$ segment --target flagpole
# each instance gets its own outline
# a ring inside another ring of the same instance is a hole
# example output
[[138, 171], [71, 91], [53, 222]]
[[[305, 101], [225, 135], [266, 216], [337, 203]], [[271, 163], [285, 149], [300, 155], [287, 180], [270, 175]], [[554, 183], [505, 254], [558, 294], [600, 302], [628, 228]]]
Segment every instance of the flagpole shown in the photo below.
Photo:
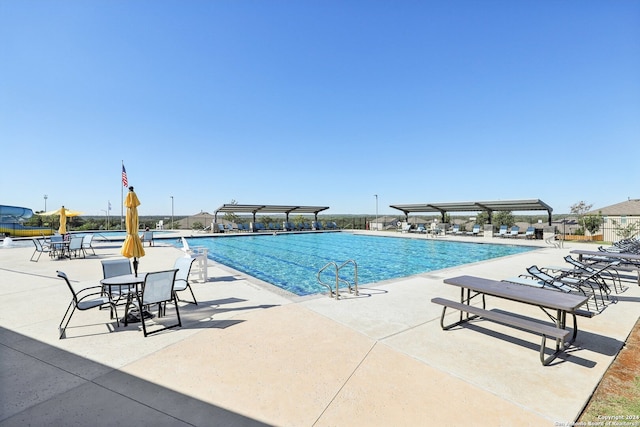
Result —
[[124, 170], [124, 168], [123, 159], [121, 162], [121, 178], [120, 182], [121, 194], [121, 213], [120, 224], [119, 229], [121, 230], [122, 229], [123, 219], [123, 206], [124, 201], [123, 190], [124, 187], [122, 179], [122, 170]]

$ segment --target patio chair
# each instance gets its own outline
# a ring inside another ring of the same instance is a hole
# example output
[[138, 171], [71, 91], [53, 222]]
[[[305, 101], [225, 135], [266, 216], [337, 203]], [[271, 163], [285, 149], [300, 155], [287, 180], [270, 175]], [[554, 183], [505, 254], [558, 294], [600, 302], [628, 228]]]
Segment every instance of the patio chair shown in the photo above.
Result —
[[182, 300], [176, 294], [176, 299], [179, 301], [185, 302], [197, 305], [197, 301], [195, 297], [192, 289], [189, 283], [189, 277], [192, 266], [195, 260], [193, 257], [185, 257], [177, 258], [174, 264], [174, 269], [177, 269], [174, 286], [174, 292], [179, 292], [184, 291], [188, 289], [192, 296], [192, 301]]
[[448, 231], [452, 234], [461, 234], [460, 227], [458, 224], [454, 224], [450, 230]]
[[[34, 253], [32, 255], [29, 261], [38, 262], [40, 257], [43, 253], [49, 253], [51, 257], [51, 248], [41, 239], [33, 239], [33, 240], [35, 247]], [[37, 253], [38, 255], [36, 259], [34, 259], [34, 258]]]
[[68, 248], [69, 258], [73, 256], [78, 257], [82, 254], [84, 254], [82, 246], [83, 238], [83, 237], [75, 235], [71, 237]]
[[[132, 274], [132, 269], [131, 264], [128, 258], [117, 259], [101, 260], [103, 272], [103, 278], [106, 279], [112, 277]], [[128, 285], [118, 285], [116, 286], [110, 285], [108, 286], [103, 286], [103, 292], [109, 295], [114, 303], [118, 303], [121, 298], [125, 298], [134, 288], [134, 286]]]
[[518, 237], [519, 231], [519, 226], [512, 226], [510, 231], [509, 233], [505, 235], [505, 237], [516, 238]]
[[94, 308], [98, 308], [108, 304], [111, 310], [111, 317], [116, 319], [117, 327], [119, 324], [116, 307], [109, 297], [103, 295], [101, 285], [87, 287], [76, 291], [70, 282], [67, 275], [61, 271], [57, 271], [57, 276], [64, 280], [72, 294], [72, 299], [59, 325], [59, 340], [65, 336], [66, 330], [72, 316], [76, 309], [84, 311]]
[[89, 233], [89, 234], [84, 235], [82, 242], [82, 248], [86, 256], [87, 251], [90, 250], [92, 251], [93, 255], [96, 255], [92, 243], [94, 235], [93, 233]]
[[505, 237], [507, 233], [508, 227], [507, 225], [501, 225], [499, 230], [498, 233], [498, 237]]
[[59, 234], [53, 234], [49, 240], [50, 256], [55, 257], [61, 258], [64, 254], [64, 237]]
[[154, 246], [154, 242], [153, 233], [152, 231], [144, 231], [141, 239], [144, 247], [144, 242], [149, 243], [149, 246]]
[[148, 273], [145, 278], [141, 293], [137, 294], [137, 299], [138, 307], [141, 313], [143, 312], [145, 307], [149, 307], [155, 304], [159, 305], [158, 316], [166, 315], [166, 303], [170, 302], [174, 304], [177, 319], [177, 323], [167, 325], [161, 324], [161, 328], [150, 331], [147, 330], [147, 321], [144, 316], [141, 316], [142, 329], [145, 337], [152, 334], [168, 329], [181, 326], [181, 322], [177, 300], [174, 290], [174, 286], [177, 269]]

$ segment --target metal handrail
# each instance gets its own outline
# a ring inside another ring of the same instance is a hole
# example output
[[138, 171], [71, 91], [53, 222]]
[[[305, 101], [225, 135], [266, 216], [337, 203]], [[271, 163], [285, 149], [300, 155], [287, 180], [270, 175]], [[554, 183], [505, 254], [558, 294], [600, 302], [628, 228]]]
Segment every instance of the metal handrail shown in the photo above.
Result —
[[[338, 267], [336, 263], [334, 262], [329, 262], [323, 267], [318, 271], [317, 276], [318, 283], [328, 288], [330, 295], [331, 299], [332, 298], [334, 294], [331, 285], [324, 283], [321, 279], [321, 273], [329, 267], [333, 265], [336, 271], [336, 281], [338, 278]], [[338, 286], [336, 282], [336, 290]], [[338, 296], [336, 294], [336, 300]]]
[[326, 283], [321, 280], [321, 273], [332, 265], [335, 269], [335, 298], [339, 299], [340, 295], [339, 290], [339, 286], [340, 282], [341, 282], [347, 285], [350, 293], [352, 293], [352, 287], [350, 282], [346, 280], [339, 277], [339, 273], [342, 268], [349, 264], [353, 264], [354, 268], [354, 281], [355, 295], [358, 296], [359, 295], [358, 286], [358, 272], [357, 263], [351, 259], [346, 261], [339, 266], [334, 262], [330, 262], [328, 263], [318, 271], [317, 277], [318, 283], [328, 288], [330, 293], [330, 297], [334, 297], [334, 293], [330, 285]]

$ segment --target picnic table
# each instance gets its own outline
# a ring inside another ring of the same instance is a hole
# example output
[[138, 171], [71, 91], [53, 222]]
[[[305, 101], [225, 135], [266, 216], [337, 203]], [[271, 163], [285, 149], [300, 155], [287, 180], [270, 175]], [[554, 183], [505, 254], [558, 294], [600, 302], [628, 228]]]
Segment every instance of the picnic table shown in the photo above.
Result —
[[[547, 289], [528, 286], [465, 275], [446, 279], [444, 283], [455, 286], [460, 287], [461, 295], [460, 302], [452, 301], [441, 298], [433, 298], [432, 302], [444, 306], [441, 318], [441, 326], [444, 331], [479, 317], [505, 325], [530, 331], [543, 335], [540, 350], [540, 360], [543, 365], [547, 365], [552, 361], [564, 350], [565, 346], [575, 341], [578, 330], [576, 315], [579, 308], [587, 302], [588, 296], [565, 293]], [[503, 299], [540, 307], [555, 324], [543, 323], [537, 320], [530, 320], [520, 315], [507, 313], [502, 311], [486, 310], [486, 295]], [[446, 326], [444, 322], [447, 307], [461, 311], [459, 320]], [[556, 342], [555, 351], [549, 356], [545, 358], [546, 337], [554, 338]], [[573, 331], [571, 339], [567, 341], [570, 332], [567, 328], [567, 315], [571, 315], [573, 322]], [[482, 299], [482, 308], [471, 304], [474, 298], [480, 296]], [[554, 309], [555, 315], [550, 313]]]

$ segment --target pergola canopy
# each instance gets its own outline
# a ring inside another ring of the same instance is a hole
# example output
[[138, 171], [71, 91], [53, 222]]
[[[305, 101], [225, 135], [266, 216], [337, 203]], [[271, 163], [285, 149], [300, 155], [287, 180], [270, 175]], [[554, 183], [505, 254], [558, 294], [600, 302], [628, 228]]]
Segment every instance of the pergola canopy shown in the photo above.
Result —
[[315, 219], [317, 222], [317, 216], [319, 212], [329, 209], [329, 207], [319, 206], [306, 206], [284, 205], [256, 205], [234, 204], [224, 204], [215, 211], [214, 214], [215, 222], [217, 222], [217, 216], [219, 212], [224, 213], [249, 213], [253, 215], [253, 221], [255, 222], [256, 213], [284, 213], [288, 222], [290, 213], [305, 214], [314, 214]]
[[397, 209], [403, 212], [408, 220], [409, 213], [419, 213], [436, 212], [441, 214], [443, 222], [446, 213], [451, 212], [473, 212], [486, 211], [489, 216], [489, 223], [491, 223], [492, 212], [497, 211], [539, 211], [537, 210], [547, 211], [549, 225], [551, 225], [552, 211], [553, 210], [550, 206], [538, 199], [528, 199], [526, 200], [507, 200], [489, 201], [467, 202], [432, 203], [420, 204], [406, 204], [390, 205], [390, 207]]

